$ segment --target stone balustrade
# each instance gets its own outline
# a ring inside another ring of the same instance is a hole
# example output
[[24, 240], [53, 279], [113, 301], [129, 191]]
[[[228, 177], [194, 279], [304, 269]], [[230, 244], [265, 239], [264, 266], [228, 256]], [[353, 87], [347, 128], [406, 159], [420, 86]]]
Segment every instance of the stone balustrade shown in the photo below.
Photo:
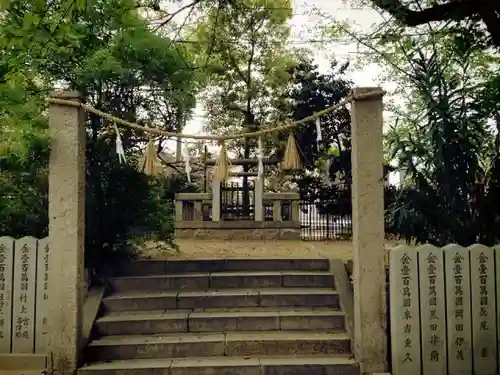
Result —
[[261, 239], [300, 239], [299, 204], [299, 193], [263, 193], [260, 200], [257, 199], [259, 194], [255, 194], [256, 201], [253, 207], [254, 220], [224, 220], [224, 215], [221, 215], [221, 205], [220, 194], [204, 193], [178, 193], [175, 198], [176, 232], [176, 236], [180, 238], [217, 239], [238, 239], [242, 240]]
[[[216, 216], [210, 214], [214, 206], [214, 201], [211, 193], [178, 193], [175, 197], [175, 212], [176, 222], [209, 221], [219, 221]], [[259, 219], [258, 215], [255, 215], [255, 221], [273, 221], [277, 222], [292, 221], [299, 221], [299, 193], [264, 193], [262, 205], [263, 207], [263, 218]]]
[[206, 221], [206, 218], [209, 218], [212, 202], [212, 193], [177, 193], [175, 197], [175, 217], [177, 222], [184, 221]]

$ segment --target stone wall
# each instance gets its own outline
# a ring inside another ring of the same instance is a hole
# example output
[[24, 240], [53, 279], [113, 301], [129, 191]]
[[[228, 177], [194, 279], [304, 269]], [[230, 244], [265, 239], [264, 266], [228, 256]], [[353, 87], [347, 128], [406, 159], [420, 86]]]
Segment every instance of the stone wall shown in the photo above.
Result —
[[190, 238], [212, 240], [300, 240], [301, 236], [300, 227], [300, 223], [294, 222], [265, 222], [243, 221], [198, 222], [195, 221], [191, 222], [176, 222], [176, 238]]

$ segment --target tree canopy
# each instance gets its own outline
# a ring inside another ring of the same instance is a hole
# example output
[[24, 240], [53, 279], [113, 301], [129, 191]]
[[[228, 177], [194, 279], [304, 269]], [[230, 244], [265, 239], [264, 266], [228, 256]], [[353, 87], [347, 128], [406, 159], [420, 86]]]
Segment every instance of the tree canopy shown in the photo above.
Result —
[[[179, 3], [176, 10], [158, 1], [110, 0], [7, 1], [0, 6], [0, 234], [45, 236], [47, 232], [47, 169], [50, 144], [47, 134], [46, 98], [53, 89], [69, 88], [80, 92], [85, 103], [126, 120], [170, 131], [181, 129], [198, 103], [206, 109], [207, 132], [222, 135], [268, 128], [287, 119], [300, 119], [345, 99], [354, 83], [346, 78], [347, 65], [333, 61], [329, 72], [320, 72], [307, 49], [292, 49], [288, 43], [292, 10], [290, 0], [246, 0], [242, 1], [202, 0]], [[348, 36], [371, 50], [360, 63], [376, 62], [387, 67], [381, 77], [394, 81], [399, 100], [388, 97], [386, 103], [392, 114], [384, 141], [387, 161], [406, 173], [405, 183], [394, 195], [394, 189], [386, 190], [387, 217], [392, 231], [410, 239], [437, 244], [456, 242], [466, 245], [476, 242], [498, 243], [500, 176], [500, 80], [497, 51], [487, 47], [499, 46], [497, 1], [369, 0], [385, 19], [368, 38], [362, 38], [352, 25], [333, 23], [323, 31], [332, 39]], [[131, 129], [121, 129], [128, 164], [120, 164], [116, 156], [113, 123], [90, 114], [86, 118], [87, 137], [87, 260], [94, 264], [128, 247], [131, 230], [153, 231], [160, 238], [173, 244], [173, 219], [171, 203], [174, 192], [200, 187], [186, 184], [185, 176], [151, 179], [139, 172], [142, 153], [149, 136]], [[347, 107], [322, 117], [322, 139], [317, 147], [315, 123], [308, 123], [295, 129], [297, 144], [304, 163], [304, 171], [294, 176], [304, 200], [331, 202], [320, 209], [340, 215], [350, 214], [350, 191], [336, 202], [340, 187], [327, 182], [335, 177], [326, 169], [329, 148], [338, 147], [343, 182], [350, 184], [350, 114]], [[285, 133], [265, 139], [266, 154], [281, 159], [284, 150]], [[240, 157], [254, 157], [256, 140], [242, 140], [227, 145]], [[158, 154], [163, 156], [168, 138], [154, 136]], [[177, 23], [174, 18], [186, 10], [186, 20]], [[415, 27], [418, 32], [408, 33], [408, 27]]]
[[410, 0], [369, 0], [376, 6], [391, 14], [397, 20], [401, 23], [406, 26], [412, 27], [429, 24], [430, 22], [445, 21], [466, 21], [470, 22], [470, 29], [483, 34], [484, 25], [491, 39], [491, 43], [497, 47], [500, 47], [500, 3], [495, 0], [453, 0], [429, 1], [424, 4]]
[[[0, 24], [2, 50], [1, 63], [3, 79], [0, 83], [0, 98], [2, 102], [2, 137], [0, 159], [2, 182], [0, 232], [14, 236], [33, 235], [41, 237], [47, 234], [47, 171], [49, 147], [46, 136], [45, 97], [58, 86], [80, 91], [83, 100], [97, 108], [121, 118], [168, 130], [175, 130], [178, 111], [188, 112], [194, 107], [196, 90], [196, 74], [185, 66], [190, 57], [185, 49], [151, 30], [149, 24], [137, 11], [135, 2], [127, 0], [89, 0], [83, 3], [69, 1], [51, 2], [29, 1], [12, 1], [3, 9]], [[171, 242], [173, 231], [170, 201], [162, 199], [164, 192], [156, 185], [150, 185], [148, 179], [136, 168], [147, 136], [127, 129], [123, 130], [122, 137], [129, 164], [120, 165], [115, 153], [113, 124], [97, 116], [87, 116], [87, 171], [86, 228], [87, 260], [96, 265], [103, 256], [110, 256], [118, 249], [127, 244], [130, 229], [145, 227], [153, 231], [161, 238]], [[157, 139], [158, 148], [162, 147], [162, 139]]]

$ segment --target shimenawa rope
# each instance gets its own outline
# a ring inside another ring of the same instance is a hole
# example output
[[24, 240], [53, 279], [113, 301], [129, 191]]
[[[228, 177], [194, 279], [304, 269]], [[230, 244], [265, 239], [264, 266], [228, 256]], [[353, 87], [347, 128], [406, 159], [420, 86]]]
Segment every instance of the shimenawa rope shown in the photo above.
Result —
[[[258, 137], [269, 134], [291, 129], [310, 121], [313, 121], [320, 117], [337, 110], [354, 100], [364, 100], [379, 97], [386, 93], [382, 90], [375, 90], [373, 91], [356, 95], [351, 95], [347, 98], [333, 106], [296, 121], [292, 122], [288, 122], [280, 126], [264, 129], [258, 131], [243, 133], [227, 136], [218, 136], [185, 134], [165, 131], [159, 129], [142, 126], [119, 118], [80, 102], [56, 98], [48, 98], [48, 102], [52, 104], [81, 108], [88, 112], [104, 118], [113, 123], [149, 133], [186, 139], [214, 141], [218, 141], [221, 147], [221, 151], [217, 160], [214, 175], [218, 180], [225, 180], [229, 177], [230, 163], [224, 141], [245, 138]], [[301, 168], [300, 157], [298, 154], [293, 134], [290, 134], [287, 143], [283, 164], [283, 170], [297, 170]], [[155, 169], [153, 165], [156, 161], [156, 157], [152, 155], [154, 147], [150, 138], [145, 156], [145, 166], [144, 171], [148, 174], [156, 174]]]

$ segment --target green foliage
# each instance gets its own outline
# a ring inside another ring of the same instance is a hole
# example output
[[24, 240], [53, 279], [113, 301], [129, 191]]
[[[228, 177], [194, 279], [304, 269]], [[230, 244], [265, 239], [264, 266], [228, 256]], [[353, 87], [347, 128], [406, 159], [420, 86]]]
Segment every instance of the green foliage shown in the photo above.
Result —
[[[289, 0], [247, 0], [236, 2], [228, 2], [219, 7], [210, 9], [204, 22], [197, 25], [195, 45], [201, 50], [199, 65], [206, 66], [209, 73], [208, 87], [205, 93], [204, 102], [208, 117], [207, 131], [217, 134], [232, 134], [244, 131], [254, 130], [276, 119], [275, 105], [281, 91], [286, 85], [289, 76], [288, 71], [295, 62], [294, 55], [286, 51], [285, 43], [290, 31], [288, 21], [292, 14], [291, 4]], [[244, 153], [248, 156], [254, 144], [242, 144], [235, 141], [229, 145], [235, 152]]]
[[28, 234], [40, 237], [47, 233], [47, 218], [43, 216], [47, 209], [47, 164], [49, 149], [49, 141], [46, 133], [47, 121], [41, 114], [43, 103], [31, 83], [27, 82], [16, 83], [6, 82], [6, 64], [2, 64], [3, 70], [2, 74], [3, 82], [0, 81], [0, 225], [0, 234], [17, 235], [23, 235]]
[[[347, 97], [351, 90], [353, 84], [345, 78], [345, 72], [347, 65], [339, 66], [337, 62], [332, 62], [330, 74], [322, 74], [318, 72], [318, 67], [308, 60], [303, 60], [290, 70], [291, 81], [288, 89], [283, 93], [282, 100], [284, 113], [295, 120], [300, 120], [326, 108], [333, 106]], [[295, 136], [298, 148], [306, 168], [310, 172], [317, 171], [323, 167], [328, 156], [328, 151], [333, 145], [340, 151], [340, 170], [346, 177], [346, 181], [350, 181], [350, 112], [345, 108], [329, 113], [321, 117], [322, 140], [317, 148], [317, 135], [316, 126], [314, 121], [301, 125], [295, 129]], [[282, 159], [284, 152], [284, 147], [279, 147], [276, 153], [276, 157]], [[281, 134], [280, 138], [282, 146], [289, 134]], [[330, 178], [336, 178], [330, 174]]]
[[[401, 234], [408, 239], [440, 245], [453, 242], [465, 245], [480, 242], [491, 246], [499, 241], [497, 228], [499, 219], [498, 202], [498, 127], [499, 94], [498, 55], [488, 47], [491, 43], [476, 19], [454, 19], [408, 28], [381, 12], [384, 21], [370, 34], [356, 30], [354, 25], [335, 23], [325, 32], [332, 36], [346, 35], [370, 50], [358, 64], [377, 63], [385, 67], [381, 80], [395, 83], [397, 88], [390, 93], [397, 95], [397, 100], [390, 96], [386, 97], [386, 109], [391, 111], [396, 119], [386, 132], [385, 143], [386, 159], [395, 163], [407, 174], [404, 188], [394, 192], [394, 202], [389, 205], [386, 215], [391, 233]], [[403, 4], [416, 11], [441, 3], [425, 0], [403, 0]]]
[[[304, 170], [295, 177], [302, 199], [312, 202], [323, 201], [316, 207], [320, 213], [328, 212], [335, 215], [351, 215], [351, 140], [351, 134], [350, 111], [345, 107], [321, 117], [322, 140], [317, 148], [317, 132], [315, 122], [311, 121], [296, 128], [295, 135], [298, 148], [305, 166]], [[333, 106], [346, 98], [352, 89], [352, 84], [345, 76], [347, 65], [339, 66], [337, 62], [332, 63], [331, 71], [327, 74], [318, 73], [317, 66], [306, 60], [302, 60], [291, 72], [292, 79], [289, 90], [283, 96], [283, 102], [292, 105], [289, 109], [289, 116], [297, 121], [322, 110]], [[338, 149], [339, 155], [335, 166], [331, 165], [329, 171], [325, 170], [329, 151], [332, 146]], [[342, 184], [337, 185], [329, 183], [325, 177], [332, 181], [336, 179], [335, 172], [340, 172]], [[276, 157], [281, 158], [284, 152], [284, 146], [276, 149]], [[390, 166], [384, 166], [386, 174], [390, 171]], [[281, 142], [288, 136], [282, 133]], [[388, 195], [387, 202], [391, 202]], [[284, 141], [278, 144], [284, 145]]]
[[[170, 130], [176, 128], [177, 112], [189, 114], [194, 105], [197, 76], [185, 66], [190, 57], [186, 50], [175, 45], [171, 40], [151, 31], [147, 23], [137, 12], [135, 2], [128, 0], [49, 1], [21, 1], [13, 0], [1, 9], [0, 32], [0, 159], [1, 176], [0, 201], [0, 233], [14, 236], [33, 235], [41, 237], [47, 234], [47, 174], [49, 143], [46, 135], [47, 123], [44, 100], [54, 85], [79, 90], [85, 101], [100, 109], [131, 121]], [[156, 238], [173, 245], [173, 212], [170, 199], [173, 193], [165, 190], [166, 184], [161, 179], [153, 183], [136, 168], [145, 136], [129, 129], [121, 129], [128, 165], [120, 165], [116, 156], [112, 124], [95, 116], [87, 116], [86, 262], [89, 267], [102, 269], [130, 251], [129, 234], [138, 228], [155, 234]]]
[[[499, 161], [499, 119], [490, 117], [490, 108], [494, 106], [497, 113], [499, 96], [491, 92], [485, 97], [467, 82], [469, 71], [469, 56], [458, 48], [451, 62], [449, 55], [445, 64], [438, 52], [428, 57], [420, 53], [413, 58], [416, 91], [425, 111], [419, 128], [413, 127], [413, 132], [401, 137], [396, 128], [389, 134], [395, 156], [408, 173], [413, 183], [402, 191], [389, 212], [394, 226], [408, 238], [413, 238], [421, 242], [429, 242], [441, 245], [452, 242], [467, 245], [478, 242], [490, 245], [497, 243], [499, 239], [497, 228], [500, 217], [497, 194], [500, 188]], [[453, 71], [443, 70], [448, 65], [453, 65]]]

